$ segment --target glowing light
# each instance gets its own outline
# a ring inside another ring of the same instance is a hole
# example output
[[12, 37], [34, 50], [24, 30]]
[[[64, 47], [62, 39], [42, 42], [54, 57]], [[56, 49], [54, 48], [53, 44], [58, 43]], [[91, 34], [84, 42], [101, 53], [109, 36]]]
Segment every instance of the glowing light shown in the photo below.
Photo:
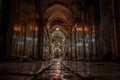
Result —
[[56, 28], [57, 31], [59, 31], [59, 28]]
[[15, 26], [14, 29], [14, 31], [20, 31], [22, 29], [18, 26]]
[[30, 26], [29, 29], [32, 30], [33, 30], [33, 26]]
[[38, 27], [35, 27], [35, 31], [38, 31]]
[[54, 64], [54, 71], [53, 78], [57, 79], [58, 80], [60, 76], [61, 72], [61, 68], [60, 70], [61, 66], [61, 64], [59, 60]]
[[81, 32], [83, 29], [81, 28], [76, 28], [76, 30]]
[[89, 30], [86, 26], [84, 29], [87, 33]]
[[[82, 32], [83, 30], [83, 28], [81, 27], [77, 27], [76, 30]], [[87, 32], [90, 30], [86, 27], [84, 27], [84, 31]]]
[[14, 27], [14, 30], [17, 31], [17, 27]]

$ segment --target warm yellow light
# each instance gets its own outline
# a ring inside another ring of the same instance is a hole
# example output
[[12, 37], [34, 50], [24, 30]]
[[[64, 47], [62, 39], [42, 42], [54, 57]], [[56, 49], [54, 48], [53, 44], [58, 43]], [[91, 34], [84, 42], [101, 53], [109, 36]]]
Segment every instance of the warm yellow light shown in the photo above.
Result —
[[18, 26], [15, 26], [14, 29], [14, 31], [20, 31], [22, 29]]
[[31, 25], [29, 28], [31, 31], [33, 29]]
[[87, 33], [89, 31], [87, 27], [84, 28], [84, 29]]
[[83, 29], [81, 28], [76, 28], [76, 30], [81, 32]]
[[[82, 32], [83, 30], [83, 28], [81, 27], [77, 28], [76, 29], [76, 30]], [[85, 32], [88, 32], [89, 30], [86, 26], [84, 29]]]
[[57, 32], [59, 29], [60, 28], [56, 28]]
[[14, 31], [17, 31], [17, 27], [14, 27]]
[[35, 27], [35, 31], [38, 31], [38, 27]]

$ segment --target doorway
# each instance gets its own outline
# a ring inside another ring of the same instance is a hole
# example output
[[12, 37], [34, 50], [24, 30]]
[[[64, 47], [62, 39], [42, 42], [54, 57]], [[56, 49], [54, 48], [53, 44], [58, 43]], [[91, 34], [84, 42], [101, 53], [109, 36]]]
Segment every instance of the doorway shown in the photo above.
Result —
[[66, 44], [65, 46], [66, 41], [65, 43], [66, 39], [66, 38], [61, 26], [57, 25], [55, 25], [51, 30], [51, 39], [50, 37], [51, 43], [50, 42], [51, 48], [51, 54], [50, 55], [52, 59], [56, 59], [61, 58], [62, 59], [64, 55]]

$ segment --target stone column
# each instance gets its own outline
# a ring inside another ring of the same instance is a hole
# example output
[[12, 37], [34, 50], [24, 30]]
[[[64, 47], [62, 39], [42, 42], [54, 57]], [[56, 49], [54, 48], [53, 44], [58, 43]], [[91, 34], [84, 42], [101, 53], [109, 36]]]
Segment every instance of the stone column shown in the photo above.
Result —
[[44, 35], [44, 25], [43, 21], [42, 14], [40, 6], [40, 0], [35, 0], [35, 4], [36, 12], [38, 17], [36, 18], [36, 22], [39, 27], [38, 31], [39, 29], [38, 34], [38, 57], [39, 59], [43, 59], [43, 49]]
[[112, 32], [110, 28], [111, 24], [110, 19], [111, 21], [110, 12], [111, 14], [110, 7], [111, 6], [110, 3], [112, 3], [108, 0], [100, 0], [100, 8], [101, 22], [101, 26], [100, 24], [101, 30], [102, 44], [102, 51], [103, 55], [102, 53], [103, 59], [111, 59], [112, 57], [112, 51], [113, 53], [112, 48], [112, 41], [110, 40], [112, 40], [111, 36], [112, 38], [111, 34], [115, 34], [113, 33]]

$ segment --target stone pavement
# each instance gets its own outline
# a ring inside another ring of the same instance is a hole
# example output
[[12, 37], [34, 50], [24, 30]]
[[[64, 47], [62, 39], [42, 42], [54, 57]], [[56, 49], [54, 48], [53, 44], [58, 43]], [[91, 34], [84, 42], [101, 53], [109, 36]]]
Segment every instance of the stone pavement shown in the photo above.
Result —
[[4, 62], [0, 63], [0, 80], [119, 80], [120, 78], [120, 65], [119, 63], [115, 63], [99, 62], [93, 62], [75, 61], [63, 61], [59, 59], [54, 59], [50, 61], [43, 61], [25, 62]]
[[95, 80], [120, 80], [120, 64], [118, 63], [114, 63], [100, 62], [90, 62], [76, 61], [64, 61], [64, 63], [66, 66], [77, 74], [81, 75], [79, 76], [88, 77], [93, 77], [94, 79]]
[[50, 64], [50, 61], [35, 61], [33, 62], [8, 62], [0, 63], [0, 80], [31, 80], [34, 76], [45, 68]]
[[79, 76], [73, 73], [71, 73], [73, 72], [68, 69], [63, 65], [61, 60], [59, 59], [54, 59], [53, 61], [54, 63], [51, 67], [46, 70], [43, 74], [38, 77], [38, 80], [82, 80]]

